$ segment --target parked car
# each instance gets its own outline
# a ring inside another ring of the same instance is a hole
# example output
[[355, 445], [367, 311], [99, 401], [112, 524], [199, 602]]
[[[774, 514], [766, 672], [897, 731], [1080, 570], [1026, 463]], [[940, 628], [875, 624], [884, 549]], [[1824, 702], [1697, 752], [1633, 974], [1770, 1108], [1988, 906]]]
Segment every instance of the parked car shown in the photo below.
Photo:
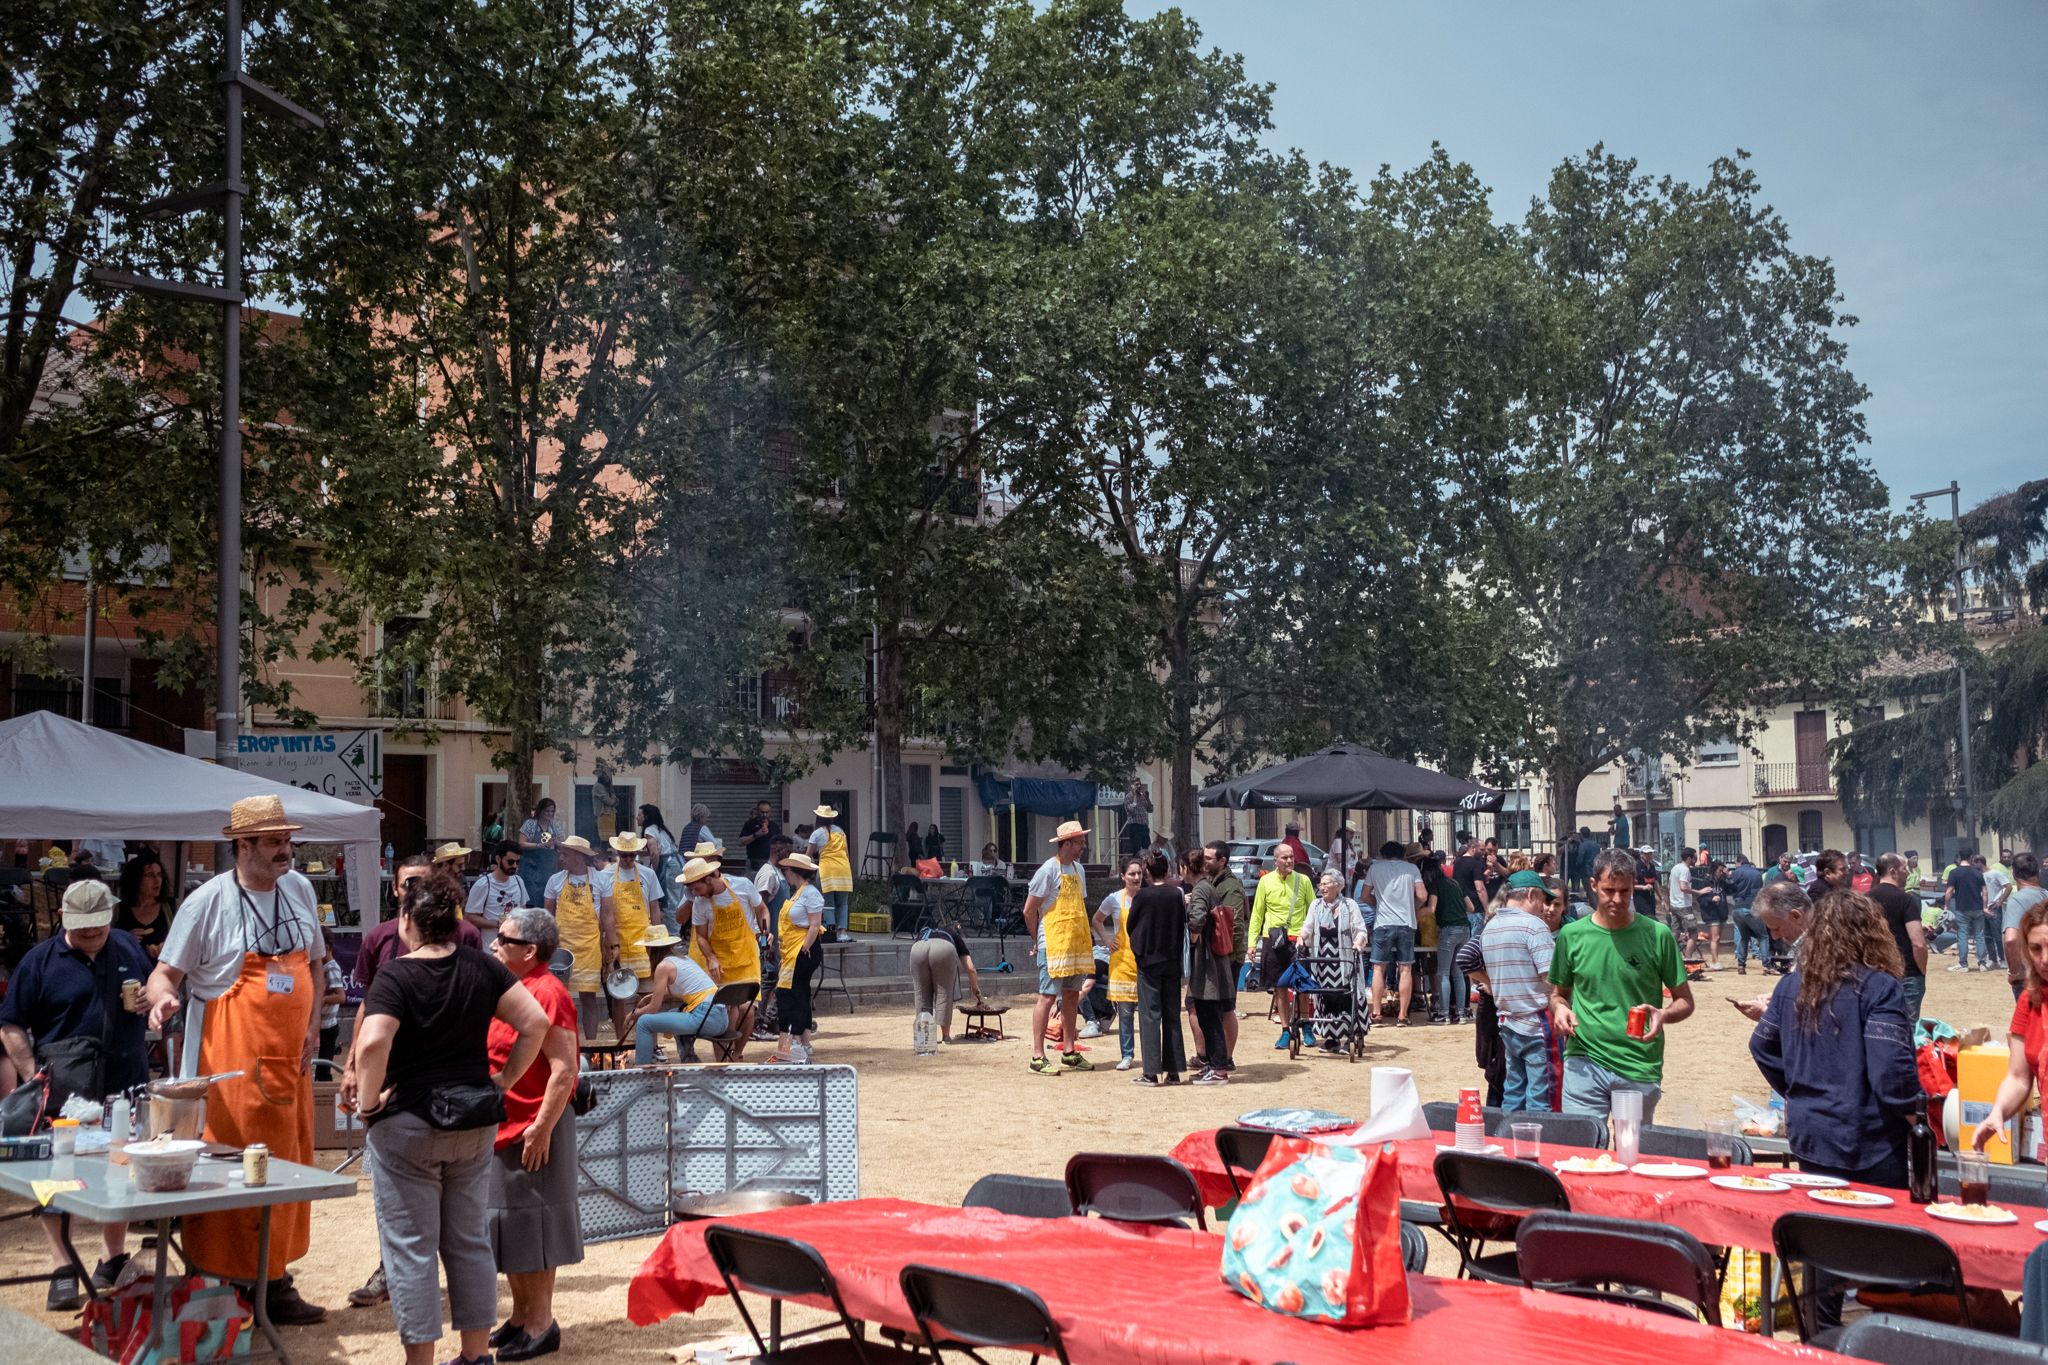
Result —
[[[1248, 887], [1252, 886], [1263, 872], [1271, 869], [1272, 851], [1281, 841], [1276, 839], [1231, 840], [1228, 844], [1228, 858], [1233, 873]], [[1303, 839], [1302, 844], [1307, 849], [1312, 866], [1296, 869], [1313, 877], [1319, 874], [1328, 853], [1323, 849]]]

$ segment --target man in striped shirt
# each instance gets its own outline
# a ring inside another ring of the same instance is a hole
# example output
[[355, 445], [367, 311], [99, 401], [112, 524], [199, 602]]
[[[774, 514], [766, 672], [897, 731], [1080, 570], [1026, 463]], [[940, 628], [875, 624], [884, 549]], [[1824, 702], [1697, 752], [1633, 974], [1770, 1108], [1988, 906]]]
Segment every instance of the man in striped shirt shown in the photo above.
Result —
[[1505, 886], [1504, 903], [1488, 922], [1480, 938], [1486, 979], [1498, 1016], [1505, 1059], [1502, 1108], [1509, 1111], [1551, 1108], [1554, 1090], [1548, 1015], [1551, 995], [1548, 979], [1554, 949], [1552, 893], [1538, 873], [1525, 870], [1512, 875]]

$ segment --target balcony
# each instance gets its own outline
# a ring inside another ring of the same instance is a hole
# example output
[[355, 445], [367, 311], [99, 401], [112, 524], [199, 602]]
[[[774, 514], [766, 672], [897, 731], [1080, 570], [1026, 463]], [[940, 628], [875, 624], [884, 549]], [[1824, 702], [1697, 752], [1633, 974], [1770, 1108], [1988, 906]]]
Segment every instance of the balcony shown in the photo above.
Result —
[[455, 720], [455, 698], [440, 693], [432, 678], [410, 667], [391, 669], [391, 681], [385, 686], [368, 691], [366, 698], [372, 717], [392, 720], [445, 722]]
[[1759, 763], [1754, 769], [1756, 795], [1761, 799], [1771, 799], [1833, 796], [1836, 792], [1832, 768], [1826, 762], [1812, 763]]
[[802, 711], [798, 677], [793, 670], [769, 670], [762, 673], [743, 676], [734, 680], [732, 697], [734, 706], [743, 716], [762, 722], [772, 729], [793, 730], [797, 728]]
[[[15, 678], [11, 689], [10, 716], [19, 717], [37, 711], [48, 711], [75, 721], [82, 720], [83, 689], [81, 681], [75, 678], [51, 677], [23, 674]], [[92, 723], [96, 728], [125, 732], [130, 726], [129, 697], [117, 679], [96, 678]]]

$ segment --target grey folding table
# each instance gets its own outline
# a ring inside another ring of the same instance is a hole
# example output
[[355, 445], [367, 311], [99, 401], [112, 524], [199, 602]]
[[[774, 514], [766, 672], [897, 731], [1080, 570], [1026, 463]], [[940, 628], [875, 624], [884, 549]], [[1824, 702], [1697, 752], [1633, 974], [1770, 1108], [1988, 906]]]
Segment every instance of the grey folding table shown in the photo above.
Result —
[[[243, 1183], [241, 1162], [201, 1157], [187, 1190], [151, 1194], [135, 1188], [129, 1166], [112, 1164], [106, 1155], [95, 1154], [30, 1161], [0, 1162], [0, 1191], [34, 1200], [34, 1182], [82, 1180], [83, 1188], [56, 1193], [47, 1207], [60, 1216], [60, 1232], [67, 1256], [81, 1273], [88, 1294], [95, 1292], [71, 1241], [70, 1221], [74, 1218], [96, 1223], [155, 1223], [154, 1297], [151, 1318], [151, 1346], [157, 1345], [167, 1327], [169, 1284], [168, 1250], [173, 1222], [189, 1215], [255, 1208], [261, 1210], [256, 1264], [268, 1265], [274, 1206], [351, 1196], [357, 1192], [357, 1179], [272, 1158], [266, 1185], [250, 1188]], [[250, 1290], [255, 1320], [277, 1360], [289, 1362], [284, 1344], [268, 1315], [268, 1280], [260, 1274]]]

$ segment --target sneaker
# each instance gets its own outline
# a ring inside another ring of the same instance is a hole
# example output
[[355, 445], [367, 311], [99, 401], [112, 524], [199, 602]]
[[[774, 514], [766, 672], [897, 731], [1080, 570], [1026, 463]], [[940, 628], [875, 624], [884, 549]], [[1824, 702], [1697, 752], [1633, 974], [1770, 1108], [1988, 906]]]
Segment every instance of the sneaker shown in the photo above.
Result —
[[1087, 1072], [1093, 1069], [1092, 1065], [1078, 1050], [1061, 1053], [1061, 1065], [1066, 1070]]
[[520, 1339], [497, 1352], [497, 1360], [514, 1362], [532, 1359], [558, 1351], [560, 1346], [560, 1330], [557, 1322], [551, 1322], [546, 1330], [538, 1338], [522, 1332]]
[[1302, 1046], [1313, 1046], [1316, 1042], [1316, 1032], [1313, 1026], [1303, 1026], [1301, 1036]]
[[85, 1301], [77, 1271], [68, 1265], [51, 1271], [46, 1298], [46, 1310], [53, 1312], [69, 1312], [79, 1310]]
[[1096, 1021], [1091, 1020], [1084, 1023], [1078, 1031], [1078, 1037], [1085, 1039], [1098, 1038], [1103, 1035], [1100, 1026]]
[[103, 1291], [113, 1289], [130, 1258], [128, 1253], [123, 1252], [109, 1259], [100, 1261], [93, 1272], [92, 1279], [95, 1288]]
[[1199, 1086], [1211, 1086], [1228, 1084], [1228, 1076], [1216, 1070], [1211, 1069], [1203, 1071], [1192, 1079], [1192, 1084]]
[[1286, 1029], [1282, 1029], [1277, 1037], [1273, 1046], [1275, 1050], [1288, 1050], [1291, 1041], [1290, 1032]]
[[467, 1358], [459, 1355], [451, 1360], [447, 1365], [494, 1365], [494, 1358], [492, 1353], [488, 1350], [477, 1358]]
[[1398, 1027], [1407, 1028], [1411, 1026], [1411, 1020], [1406, 1017], [1401, 1017], [1395, 1021]]
[[1059, 1065], [1046, 1057], [1042, 1056], [1031, 1059], [1030, 1070], [1036, 1074], [1047, 1075], [1058, 1075], [1061, 1069]]
[[1126, 1072], [1132, 1069], [1135, 1064], [1133, 1058], [1128, 1057], [1124, 1057], [1117, 1062], [1114, 1069], [1121, 1072]]
[[1156, 1087], [1159, 1083], [1155, 1078], [1141, 1074], [1131, 1078], [1131, 1083], [1135, 1085], [1150, 1087]]
[[347, 1297], [351, 1306], [362, 1307], [371, 1307], [387, 1302], [390, 1297], [384, 1269], [380, 1262], [362, 1287], [350, 1292]]
[[1971, 969], [1966, 965], [1960, 964], [1953, 964], [1946, 969], [1951, 972], [1964, 972]]
[[270, 1283], [268, 1291], [268, 1317], [274, 1325], [301, 1326], [318, 1324], [326, 1319], [326, 1309], [303, 1299], [294, 1286], [292, 1276], [288, 1275]]

